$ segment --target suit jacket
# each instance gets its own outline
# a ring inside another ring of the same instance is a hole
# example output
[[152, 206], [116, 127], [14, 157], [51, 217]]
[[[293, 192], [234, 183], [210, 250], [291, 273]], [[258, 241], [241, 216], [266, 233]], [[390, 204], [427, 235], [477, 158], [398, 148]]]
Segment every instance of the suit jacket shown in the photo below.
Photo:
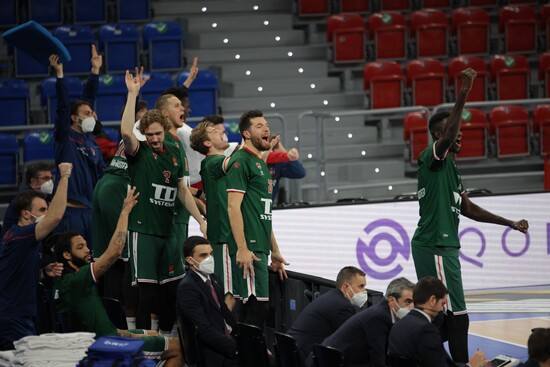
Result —
[[186, 329], [186, 335], [196, 335], [197, 339], [198, 349], [205, 367], [232, 366], [236, 360], [237, 344], [235, 339], [230, 335], [226, 335], [226, 327], [225, 322], [235, 330], [236, 323], [231, 313], [225, 304], [223, 293], [214, 276], [209, 275], [221, 303], [219, 308], [212, 296], [210, 288], [196, 272], [189, 270], [179, 284], [177, 294], [177, 308], [178, 316]]
[[346, 366], [361, 364], [362, 365], [367, 364], [372, 367], [387, 367], [387, 361], [386, 360], [388, 339], [393, 323], [389, 307], [386, 298], [377, 304], [365, 310], [361, 311], [350, 318], [339, 328], [334, 333], [324, 340], [323, 345], [333, 347], [343, 352]]
[[430, 321], [422, 314], [414, 308], [408, 315], [394, 325], [390, 332], [388, 350], [388, 354], [392, 356], [398, 356], [416, 362], [416, 366], [429, 367], [454, 367], [456, 366], [444, 349], [443, 346], [443, 341], [440, 334], [439, 328]]
[[314, 344], [321, 344], [324, 339], [336, 331], [344, 322], [358, 311], [357, 307], [352, 305], [350, 301], [337, 289], [331, 289], [316, 299], [304, 308], [287, 333], [295, 338], [298, 348], [301, 352], [304, 359], [308, 356], [311, 351]]

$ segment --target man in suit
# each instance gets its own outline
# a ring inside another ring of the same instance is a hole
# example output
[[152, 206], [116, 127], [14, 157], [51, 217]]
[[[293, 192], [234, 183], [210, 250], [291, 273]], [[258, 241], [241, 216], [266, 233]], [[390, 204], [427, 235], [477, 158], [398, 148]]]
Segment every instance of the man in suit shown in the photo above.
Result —
[[[394, 325], [390, 332], [388, 351], [389, 359], [393, 361], [398, 360], [408, 360], [407, 366], [438, 367], [453, 367], [457, 366], [443, 348], [443, 341], [438, 327], [431, 322], [445, 309], [448, 291], [440, 279], [428, 276], [419, 280], [413, 291], [413, 300], [415, 307], [407, 316]], [[471, 358], [467, 366], [474, 367], [483, 367], [487, 362], [483, 353], [478, 351]]]
[[550, 367], [550, 328], [533, 328], [530, 337], [529, 335], [527, 346], [529, 359], [524, 363], [519, 365], [519, 367]]
[[390, 282], [387, 288], [384, 300], [373, 306], [352, 316], [335, 332], [323, 341], [323, 345], [339, 349], [344, 355], [346, 367], [356, 366], [386, 367], [387, 344], [390, 330], [395, 322], [405, 316], [413, 307], [413, 292], [414, 284], [405, 278], [397, 278]]
[[[184, 328], [184, 335], [195, 335], [197, 357], [201, 362], [200, 367], [237, 367], [237, 344], [230, 332], [236, 327], [235, 321], [224, 301], [223, 292], [214, 275], [214, 261], [212, 255], [212, 246], [207, 239], [197, 236], [191, 236], [184, 243], [184, 256], [188, 271], [178, 286], [177, 297], [177, 311]], [[186, 350], [185, 354], [192, 353]]]
[[288, 333], [295, 338], [303, 359], [307, 358], [312, 350], [313, 345], [322, 343], [325, 338], [333, 333], [348, 319], [356, 313], [367, 301], [366, 281], [365, 273], [356, 267], [349, 266], [341, 269], [337, 275], [336, 284], [336, 288], [329, 291], [322, 295], [304, 308], [289, 330]]

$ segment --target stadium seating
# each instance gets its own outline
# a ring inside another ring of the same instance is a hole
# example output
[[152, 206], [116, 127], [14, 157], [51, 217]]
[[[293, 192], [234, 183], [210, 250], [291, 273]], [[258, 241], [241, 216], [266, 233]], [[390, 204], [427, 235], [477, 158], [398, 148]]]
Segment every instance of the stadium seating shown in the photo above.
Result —
[[490, 21], [489, 14], [481, 8], [473, 7], [461, 8], [457, 9], [452, 12], [452, 29], [454, 34], [456, 34], [457, 44], [457, 51], [459, 55], [468, 54], [485, 54], [489, 53], [490, 47]]
[[60, 25], [63, 21], [62, 0], [28, 0], [28, 18], [33, 20], [43, 25]]
[[515, 6], [505, 6], [500, 10], [499, 25], [499, 30], [504, 36], [505, 53], [517, 53], [536, 52], [537, 44], [537, 38], [536, 34], [537, 24], [537, 16], [534, 8], [527, 5], [519, 5]]
[[[54, 123], [56, 118], [57, 101], [56, 82], [56, 78], [52, 77], [42, 81], [40, 89], [41, 93], [41, 106], [46, 108], [49, 123]], [[82, 94], [83, 88], [82, 82], [77, 77], [64, 77], [68, 92], [70, 101], [80, 98]]]
[[549, 191], [550, 191], [550, 159], [547, 155], [545, 158], [544, 165], [544, 190]]
[[400, 65], [396, 62], [390, 61], [377, 61], [368, 63], [364, 67], [364, 90], [367, 91], [370, 97], [370, 108], [386, 108], [399, 107], [403, 105], [404, 75]]
[[340, 0], [340, 12], [345, 13], [343, 12], [360, 13], [365, 13], [369, 12], [370, 7], [369, 6], [369, 0]]
[[328, 16], [330, 13], [330, 0], [298, 0], [298, 16], [302, 17], [321, 16]]
[[374, 40], [375, 54], [375, 59], [405, 59], [407, 56], [407, 38], [406, 25], [404, 16], [396, 12], [385, 12], [383, 13], [375, 13], [368, 17], [368, 29], [370, 33], [370, 38]]
[[86, 26], [72, 25], [74, 26], [64, 26], [56, 28], [53, 33], [67, 48], [71, 55], [71, 61], [64, 64], [64, 70], [65, 74], [86, 74], [90, 72], [91, 44], [96, 42], [96, 39], [90, 27]]
[[8, 27], [16, 25], [18, 21], [18, 5], [16, 0], [5, 0], [0, 3], [0, 27]]
[[527, 58], [521, 55], [496, 55], [492, 57], [490, 64], [491, 79], [496, 85], [496, 98], [500, 100], [519, 99], [524, 99], [529, 97], [529, 68]]
[[335, 348], [318, 344], [314, 345], [312, 349], [313, 357], [313, 365], [319, 367], [344, 367], [344, 357], [343, 353], [339, 350]]
[[420, 3], [420, 7], [423, 8], [450, 8], [452, 4], [452, 0], [421, 0]]
[[544, 92], [543, 95], [548, 98], [550, 97], [550, 52], [547, 52], [539, 56], [539, 79], [542, 83]]
[[153, 108], [156, 100], [160, 95], [164, 91], [169, 88], [173, 86], [173, 81], [170, 74], [162, 73], [150, 73], [150, 78], [144, 86], [140, 89], [142, 99], [148, 102], [147, 103], [149, 108]]
[[103, 131], [107, 137], [110, 141], [118, 143], [121, 139], [121, 137], [120, 128], [104, 128]]
[[493, 108], [490, 113], [490, 119], [491, 129], [496, 137], [497, 155], [498, 158], [508, 157], [523, 156], [529, 155], [530, 150], [529, 143], [529, 113], [524, 107], [513, 106], [501, 106]]
[[[218, 81], [216, 75], [209, 70], [200, 70], [189, 91], [189, 95], [190, 105], [192, 106], [191, 115], [193, 117], [201, 117], [203, 116], [217, 113], [217, 97]], [[177, 78], [177, 85], [182, 85], [189, 73], [185, 72], [181, 72]]]
[[498, 5], [498, 0], [469, 0], [467, 2], [469, 6], [488, 7], [493, 7]]
[[448, 69], [449, 73], [449, 84], [454, 86], [455, 94], [460, 90], [461, 85], [459, 75], [465, 69], [469, 67], [473, 69], [477, 72], [477, 76], [475, 80], [471, 91], [468, 97], [467, 101], [485, 101], [487, 98], [487, 89], [488, 75], [487, 66], [484, 60], [475, 56], [461, 56], [452, 59], [449, 63]]
[[122, 72], [128, 69], [132, 69], [138, 65], [138, 58], [139, 54], [138, 47], [139, 36], [136, 26], [129, 24], [118, 24], [114, 25], [105, 25], [100, 28], [99, 33], [100, 47], [105, 56], [105, 60], [106, 72], [110, 73], [117, 72]]
[[380, 0], [380, 6], [381, 10], [386, 11], [410, 11], [412, 7], [412, 3], [411, 0]]
[[411, 112], [404, 117], [403, 128], [404, 140], [408, 148], [409, 156], [406, 158], [413, 163], [416, 163], [420, 154], [428, 145], [428, 115], [424, 112]]
[[73, 19], [74, 23], [89, 24], [98, 24], [105, 23], [107, 18], [107, 7], [106, 0], [73, 0]]
[[176, 22], [153, 22], [145, 25], [143, 29], [143, 44], [145, 49], [149, 51], [149, 69], [152, 71], [180, 70], [183, 66], [182, 60], [182, 31], [180, 25]]
[[299, 367], [302, 365], [301, 361], [300, 352], [297, 346], [296, 341], [291, 335], [279, 332], [275, 332], [276, 343], [274, 347], [278, 363], [278, 367]]
[[420, 60], [413, 60], [408, 63], [407, 68], [407, 77], [408, 85], [411, 89], [412, 93], [412, 105], [433, 106], [443, 103], [445, 99], [445, 67], [440, 61], [433, 59], [422, 59]]
[[0, 134], [0, 186], [15, 186], [17, 183], [18, 166], [17, 165], [19, 149], [16, 136], [12, 134]]
[[123, 109], [126, 99], [127, 90], [123, 76], [106, 74], [101, 76], [100, 77], [98, 92], [97, 94], [95, 110], [99, 118], [103, 121], [120, 121]]
[[119, 22], [126, 22], [145, 21], [149, 20], [151, 11], [150, 8], [150, 4], [149, 0], [117, 0], [117, 18]]
[[461, 145], [462, 144], [461, 150], [457, 156], [458, 159], [479, 159], [487, 157], [487, 138], [489, 131], [489, 123], [485, 112], [477, 109], [464, 109], [462, 113], [461, 129], [462, 135]]
[[26, 133], [23, 142], [23, 159], [25, 163], [28, 162], [38, 160], [54, 160], [54, 145], [53, 136], [51, 131], [34, 131]]
[[2, 115], [0, 118], [0, 126], [19, 125], [27, 124], [29, 115], [28, 110], [28, 106], [29, 90], [27, 85], [24, 80], [18, 79], [5, 79], [0, 81], [0, 110], [2, 111]]
[[354, 63], [363, 62], [366, 56], [365, 47], [365, 36], [366, 28], [364, 20], [359, 14], [343, 13], [344, 14], [333, 15], [328, 18], [327, 23], [327, 41], [332, 43], [333, 57], [333, 63]]
[[15, 58], [15, 75], [17, 78], [34, 77], [44, 77], [48, 75], [48, 68], [47, 61], [44, 63], [40, 63], [30, 56], [25, 52], [15, 48], [14, 54]]
[[448, 55], [448, 20], [446, 15], [442, 11], [434, 9], [423, 9], [412, 13], [411, 18], [411, 27], [412, 35], [416, 41], [416, 57], [443, 57]]
[[541, 11], [540, 12], [542, 23], [541, 22], [542, 29], [545, 35], [546, 41], [546, 50], [550, 50], [550, 4], [545, 4], [545, 5], [541, 7]]
[[539, 140], [540, 152], [543, 156], [550, 154], [550, 105], [540, 105], [535, 108], [533, 116], [533, 130], [536, 135], [538, 135]]

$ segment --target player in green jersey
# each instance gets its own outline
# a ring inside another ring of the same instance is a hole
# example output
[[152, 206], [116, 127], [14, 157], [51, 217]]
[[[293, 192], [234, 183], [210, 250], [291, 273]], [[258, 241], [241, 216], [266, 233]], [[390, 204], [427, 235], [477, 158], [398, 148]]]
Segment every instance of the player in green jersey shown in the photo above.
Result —
[[456, 363], [468, 363], [468, 351], [467, 336], [469, 323], [464, 296], [459, 258], [460, 245], [458, 231], [460, 213], [473, 220], [504, 225], [525, 233], [528, 229], [528, 223], [525, 219], [515, 222], [490, 213], [470, 201], [463, 187], [454, 159], [461, 147], [460, 125], [463, 108], [476, 76], [476, 72], [469, 68], [461, 72], [461, 88], [457, 96], [456, 102], [451, 112], [440, 112], [430, 117], [429, 128], [433, 143], [422, 152], [418, 161], [418, 196], [420, 208], [420, 219], [411, 243], [413, 258], [418, 279], [427, 276], [438, 277], [449, 290], [447, 305], [447, 324], [450, 352]]
[[270, 149], [270, 133], [269, 124], [260, 111], [250, 111], [242, 114], [239, 125], [239, 129], [244, 141], [243, 148], [233, 154], [229, 163], [227, 171], [228, 212], [233, 238], [237, 246], [236, 261], [242, 276], [242, 287], [237, 293], [243, 298], [243, 305], [240, 320], [263, 328], [266, 317], [269, 297], [268, 283], [268, 266], [267, 259], [271, 251], [271, 267], [280, 274], [281, 279], [286, 279], [285, 260], [281, 254], [272, 229], [272, 180], [267, 166], [262, 157], [262, 153]]
[[136, 70], [135, 78], [126, 71], [126, 83], [128, 90], [127, 101], [122, 120], [121, 131], [125, 146], [125, 151], [128, 162], [128, 169], [132, 182], [140, 193], [141, 199], [130, 218], [129, 229], [129, 244], [133, 277], [139, 289], [139, 300], [136, 321], [137, 328], [150, 329], [150, 316], [158, 299], [156, 285], [161, 281], [169, 278], [180, 259], [174, 257], [170, 247], [165, 246], [173, 230], [175, 201], [177, 197], [200, 225], [202, 231], [206, 234], [206, 223], [197, 208], [193, 197], [184, 181], [184, 164], [180, 150], [173, 145], [165, 143], [165, 134], [172, 128], [164, 115], [158, 110], [147, 111], [141, 120], [139, 130], [146, 138], [146, 142], [139, 142], [133, 133], [135, 117], [135, 101], [139, 91], [143, 72]]

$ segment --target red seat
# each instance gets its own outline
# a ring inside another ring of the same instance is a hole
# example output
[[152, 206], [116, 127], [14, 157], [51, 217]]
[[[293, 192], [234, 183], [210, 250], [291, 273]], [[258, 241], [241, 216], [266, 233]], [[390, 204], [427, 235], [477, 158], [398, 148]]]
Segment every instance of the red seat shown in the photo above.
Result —
[[359, 14], [345, 13], [346, 14], [333, 15], [328, 18], [327, 25], [327, 41], [332, 42], [333, 50], [333, 57], [334, 63], [345, 63], [362, 62], [366, 59], [365, 42], [365, 36], [366, 28], [364, 20]]
[[546, 49], [550, 51], [550, 4], [545, 4], [545, 5], [541, 7], [541, 25], [544, 32], [546, 36]]
[[505, 6], [500, 10], [499, 27], [500, 32], [504, 34], [505, 52], [510, 53], [536, 52], [536, 43], [537, 39], [536, 35], [537, 21], [535, 9], [533, 7], [525, 5], [518, 5], [514, 6]]
[[422, 59], [420, 60], [414, 60], [408, 63], [407, 68], [407, 77], [408, 85], [412, 88], [413, 105], [432, 106], [440, 104], [444, 102], [445, 90], [445, 68], [440, 61], [433, 59]]
[[546, 52], [539, 57], [539, 80], [543, 82], [544, 94], [546, 98], [550, 97], [550, 52]]
[[534, 112], [533, 121], [533, 129], [535, 134], [538, 134], [539, 138], [541, 155], [548, 155], [550, 152], [550, 105], [540, 105], [535, 108]]
[[455, 93], [456, 96], [461, 87], [459, 75], [465, 68], [472, 68], [478, 73], [469, 95], [467, 101], [485, 101], [487, 94], [487, 83], [488, 77], [487, 66], [484, 60], [475, 56], [461, 56], [452, 59], [449, 63], [448, 69], [449, 77], [449, 84], [454, 85]]
[[462, 139], [462, 146], [457, 158], [464, 159], [472, 159], [487, 158], [487, 136], [489, 128], [488, 120], [485, 112], [477, 109], [464, 109], [462, 113], [462, 121], [461, 125]]
[[364, 13], [369, 12], [369, 0], [340, 0], [340, 10], [341, 12], [345, 12]]
[[421, 8], [450, 8], [451, 6], [451, 0], [425, 0], [421, 1]]
[[377, 61], [368, 63], [364, 66], [364, 90], [370, 92], [370, 108], [389, 108], [402, 106], [403, 98], [403, 87], [404, 77], [402, 69], [398, 63], [391, 61]]
[[330, 14], [330, 0], [298, 0], [298, 14], [300, 17], [315, 16], [326, 16]]
[[522, 156], [529, 155], [529, 115], [527, 110], [520, 106], [515, 106], [501, 106], [493, 108], [490, 113], [490, 117], [491, 129], [494, 133], [496, 137], [497, 147], [497, 157], [501, 157]]
[[435, 57], [446, 56], [448, 52], [447, 46], [448, 42], [448, 20], [446, 15], [439, 10], [433, 9], [424, 9], [412, 13], [411, 18], [411, 27], [412, 35], [416, 40], [416, 51], [417, 57]]
[[491, 79], [496, 83], [497, 99], [501, 100], [516, 99], [524, 99], [528, 98], [529, 92], [529, 67], [526, 57], [519, 55], [494, 55], [490, 63]]
[[402, 59], [406, 58], [406, 27], [405, 18], [400, 14], [396, 12], [386, 12], [382, 13], [373, 13], [368, 19], [368, 28], [370, 32], [370, 37], [374, 40], [375, 50], [375, 58], [378, 59], [388, 58], [397, 59]]
[[544, 190], [549, 191], [550, 191], [550, 159], [548, 156], [545, 158], [544, 167]]
[[399, 11], [407, 11], [411, 9], [411, 1], [409, 0], [380, 0], [380, 4], [381, 10], [386, 11], [390, 10]]
[[485, 54], [489, 53], [490, 34], [489, 35], [490, 23], [489, 14], [481, 8], [470, 7], [468, 8], [460, 8], [453, 11], [452, 16], [452, 28], [457, 38], [457, 42], [458, 54]]
[[409, 155], [408, 159], [415, 164], [420, 154], [428, 145], [428, 117], [426, 112], [410, 112], [405, 116], [403, 125], [404, 127], [404, 140], [409, 149]]
[[498, 4], [498, 0], [470, 0], [468, 4], [470, 6], [491, 7], [495, 6]]

